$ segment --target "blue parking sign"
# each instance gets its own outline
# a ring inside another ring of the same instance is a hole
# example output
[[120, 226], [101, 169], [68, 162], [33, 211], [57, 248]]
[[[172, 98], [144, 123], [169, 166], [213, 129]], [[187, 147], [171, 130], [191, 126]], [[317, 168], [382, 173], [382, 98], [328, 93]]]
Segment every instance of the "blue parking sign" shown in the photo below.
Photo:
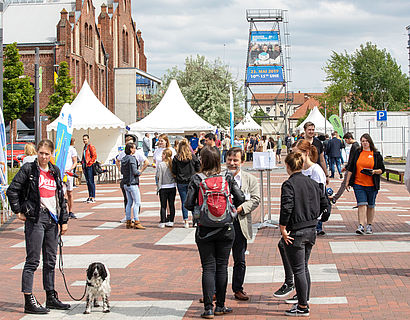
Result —
[[387, 121], [387, 111], [377, 111], [377, 121]]

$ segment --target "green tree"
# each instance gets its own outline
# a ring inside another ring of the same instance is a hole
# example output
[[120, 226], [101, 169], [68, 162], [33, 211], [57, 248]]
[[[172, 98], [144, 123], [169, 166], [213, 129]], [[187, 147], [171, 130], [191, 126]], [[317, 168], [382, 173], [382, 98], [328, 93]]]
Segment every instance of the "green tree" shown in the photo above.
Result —
[[162, 79], [162, 85], [158, 93], [152, 97], [152, 109], [156, 107], [162, 98], [168, 87], [172, 79], [176, 79], [183, 95], [188, 103], [196, 113], [200, 115], [205, 120], [214, 125], [225, 127], [229, 125], [230, 118], [229, 113], [230, 108], [229, 91], [229, 87], [231, 84], [234, 98], [234, 105], [235, 119], [242, 119], [243, 113], [240, 103], [244, 101], [243, 89], [238, 84], [230, 72], [228, 66], [224, 64], [218, 59], [212, 62], [207, 61], [205, 57], [197, 55], [195, 58], [189, 57], [185, 59], [185, 66], [183, 70], [178, 69], [176, 66], [168, 70]]
[[19, 52], [17, 48], [17, 44], [13, 43], [6, 46], [4, 53], [4, 65], [3, 94], [4, 98], [3, 103], [4, 103], [3, 112], [5, 122], [13, 121], [19, 118], [33, 102], [34, 90], [33, 86], [30, 83], [30, 78], [24, 75], [24, 68], [23, 64], [20, 60]]
[[[259, 107], [255, 112], [252, 117], [254, 121], [261, 125], [261, 124], [264, 119], [261, 117], [268, 117], [268, 115]], [[268, 118], [266, 118], [266, 120], [271, 120]]]
[[59, 66], [59, 72], [57, 80], [55, 84], [53, 85], [54, 89], [54, 93], [50, 96], [48, 106], [41, 111], [48, 115], [51, 122], [59, 116], [61, 109], [65, 103], [70, 103], [75, 99], [75, 95], [72, 91], [73, 86], [72, 79], [69, 75], [69, 70], [67, 62], [62, 61]]
[[408, 84], [408, 78], [401, 70], [397, 63], [385, 49], [381, 50], [369, 42], [350, 54], [346, 52], [339, 54], [333, 51], [330, 57], [324, 68], [326, 75], [325, 81], [329, 83], [321, 100], [322, 104], [326, 100], [329, 107], [330, 113], [335, 112], [340, 101], [345, 111], [353, 111], [366, 109], [370, 106], [375, 109], [384, 109], [386, 104], [388, 110], [403, 110], [406, 106], [409, 99]]

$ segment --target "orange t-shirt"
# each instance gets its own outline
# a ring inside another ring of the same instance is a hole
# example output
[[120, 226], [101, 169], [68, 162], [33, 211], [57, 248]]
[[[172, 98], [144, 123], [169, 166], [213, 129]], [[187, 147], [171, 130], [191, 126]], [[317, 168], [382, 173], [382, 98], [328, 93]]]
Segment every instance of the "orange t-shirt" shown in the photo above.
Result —
[[365, 168], [369, 169], [373, 169], [374, 167], [374, 156], [373, 151], [367, 151], [363, 150], [360, 154], [360, 155], [356, 163], [356, 167], [355, 184], [357, 184], [363, 186], [374, 186], [373, 177], [361, 173], [360, 171]]

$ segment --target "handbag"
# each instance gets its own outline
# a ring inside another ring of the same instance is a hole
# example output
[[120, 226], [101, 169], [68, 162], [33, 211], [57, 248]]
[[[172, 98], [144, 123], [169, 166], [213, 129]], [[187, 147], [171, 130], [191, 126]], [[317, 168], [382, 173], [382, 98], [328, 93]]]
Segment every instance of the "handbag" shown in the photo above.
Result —
[[103, 173], [104, 171], [101, 166], [101, 164], [97, 161], [95, 161], [92, 165], [93, 171], [93, 175], [95, 176]]

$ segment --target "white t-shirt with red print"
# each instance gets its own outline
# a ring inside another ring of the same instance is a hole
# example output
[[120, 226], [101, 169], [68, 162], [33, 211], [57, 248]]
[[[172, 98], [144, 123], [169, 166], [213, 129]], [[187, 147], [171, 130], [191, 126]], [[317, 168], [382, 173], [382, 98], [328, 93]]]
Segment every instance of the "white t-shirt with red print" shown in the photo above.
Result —
[[53, 176], [48, 169], [46, 170], [40, 168], [39, 184], [40, 200], [41, 207], [46, 208], [55, 216], [57, 215], [57, 209], [56, 211], [57, 206], [56, 195], [56, 184], [55, 180]]

